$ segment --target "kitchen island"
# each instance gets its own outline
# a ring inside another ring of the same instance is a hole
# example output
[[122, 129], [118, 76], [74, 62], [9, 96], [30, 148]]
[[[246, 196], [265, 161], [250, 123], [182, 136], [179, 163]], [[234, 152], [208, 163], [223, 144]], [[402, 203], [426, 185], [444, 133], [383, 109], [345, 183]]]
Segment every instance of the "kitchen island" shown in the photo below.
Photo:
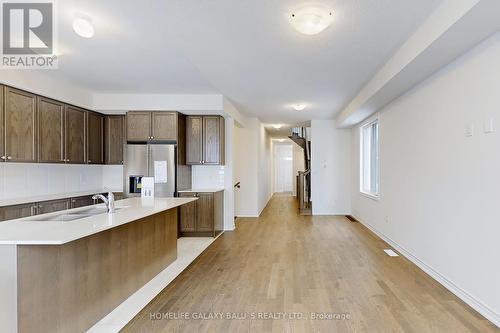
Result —
[[196, 200], [195, 198], [160, 198], [144, 201], [138, 198], [117, 201], [115, 214], [106, 214], [103, 204], [4, 222], [0, 223], [0, 332], [84, 332], [169, 265], [177, 258], [177, 239], [178, 207]]

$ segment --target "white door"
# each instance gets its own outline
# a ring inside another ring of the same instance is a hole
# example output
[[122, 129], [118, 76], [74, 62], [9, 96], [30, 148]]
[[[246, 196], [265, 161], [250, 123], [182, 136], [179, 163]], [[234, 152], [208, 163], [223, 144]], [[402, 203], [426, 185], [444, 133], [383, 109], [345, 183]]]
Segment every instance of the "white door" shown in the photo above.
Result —
[[293, 150], [292, 145], [280, 145], [276, 145], [275, 162], [275, 192], [293, 192]]

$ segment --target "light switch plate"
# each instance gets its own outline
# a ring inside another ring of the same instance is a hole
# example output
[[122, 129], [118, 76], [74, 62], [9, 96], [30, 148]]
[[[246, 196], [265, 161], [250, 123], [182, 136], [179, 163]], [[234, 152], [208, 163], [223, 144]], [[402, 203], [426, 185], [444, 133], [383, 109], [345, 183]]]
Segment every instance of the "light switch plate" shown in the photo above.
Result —
[[485, 134], [492, 133], [495, 131], [494, 126], [494, 119], [492, 118], [488, 118], [484, 123], [484, 132]]
[[474, 134], [474, 125], [471, 123], [470, 123], [466, 125], [465, 132], [465, 136], [468, 137], [472, 137]]

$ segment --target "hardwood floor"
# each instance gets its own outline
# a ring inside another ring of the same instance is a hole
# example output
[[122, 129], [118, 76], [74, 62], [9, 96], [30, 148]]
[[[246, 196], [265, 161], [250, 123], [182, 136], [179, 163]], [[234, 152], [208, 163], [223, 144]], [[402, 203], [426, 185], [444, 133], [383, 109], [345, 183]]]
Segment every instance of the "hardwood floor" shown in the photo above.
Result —
[[[242, 218], [237, 220], [237, 230], [222, 235], [194, 262], [124, 328], [123, 332], [382, 332], [499, 332], [500, 330], [403, 257], [389, 257], [382, 251], [389, 246], [358, 223], [353, 223], [343, 217], [322, 217], [298, 216], [294, 198], [287, 196], [274, 196], [260, 218]], [[206, 320], [162, 319], [152, 320], [150, 316], [212, 315], [216, 313], [233, 313], [239, 317], [232, 320]], [[317, 320], [310, 319], [310, 312], [336, 314], [341, 318]], [[285, 312], [284, 319], [252, 319], [252, 315], [259, 316], [274, 314], [280, 316], [279, 312]], [[303, 319], [294, 318], [292, 313], [304, 315]]]

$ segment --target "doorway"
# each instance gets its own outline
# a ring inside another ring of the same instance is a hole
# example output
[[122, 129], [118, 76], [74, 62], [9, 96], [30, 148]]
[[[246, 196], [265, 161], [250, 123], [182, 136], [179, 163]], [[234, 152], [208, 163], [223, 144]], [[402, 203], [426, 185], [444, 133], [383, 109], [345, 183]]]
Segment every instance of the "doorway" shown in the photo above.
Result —
[[293, 149], [292, 145], [288, 144], [276, 144], [275, 149], [275, 159], [274, 164], [275, 170], [274, 174], [275, 174], [275, 192], [282, 193], [293, 193]]

